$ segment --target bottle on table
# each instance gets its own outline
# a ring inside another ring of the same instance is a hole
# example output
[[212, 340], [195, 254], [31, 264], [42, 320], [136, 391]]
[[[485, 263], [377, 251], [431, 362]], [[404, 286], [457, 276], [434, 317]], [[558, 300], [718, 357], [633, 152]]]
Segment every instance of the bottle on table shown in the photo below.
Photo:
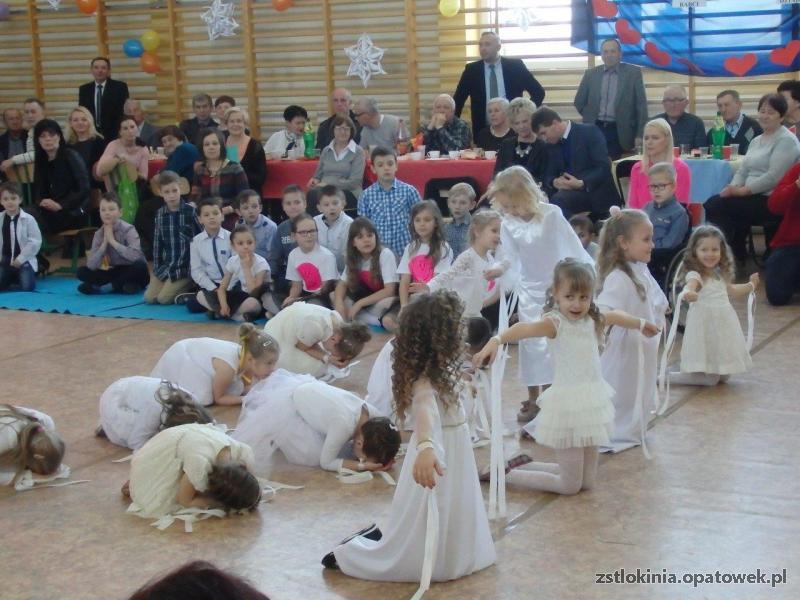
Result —
[[311, 117], [306, 122], [303, 134], [304, 152], [304, 158], [315, 158], [315, 133]]
[[716, 159], [723, 159], [723, 149], [725, 142], [725, 132], [724, 121], [719, 111], [717, 113], [712, 131], [712, 156]]
[[395, 137], [395, 144], [397, 155], [400, 156], [407, 154], [409, 152], [410, 142], [410, 135], [405, 123], [404, 119], [400, 119], [397, 131]]

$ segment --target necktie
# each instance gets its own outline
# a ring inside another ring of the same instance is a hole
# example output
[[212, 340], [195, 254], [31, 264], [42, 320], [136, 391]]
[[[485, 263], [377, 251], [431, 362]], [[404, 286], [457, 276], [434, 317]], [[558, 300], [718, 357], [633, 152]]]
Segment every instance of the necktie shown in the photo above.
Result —
[[490, 99], [498, 97], [499, 94], [497, 77], [495, 67], [497, 65], [491, 64], [489, 65], [490, 71], [490, 78], [489, 83]]
[[569, 138], [562, 138], [561, 142], [562, 148], [562, 154], [564, 161], [564, 166], [567, 171], [571, 170], [570, 169], [570, 155]]
[[224, 273], [218, 258], [216, 241], [216, 237], [212, 239], [212, 249], [214, 256], [214, 260], [218, 268], [221, 278], [224, 277]]
[[96, 88], [95, 107], [95, 118], [97, 128], [101, 127], [101, 108], [103, 88], [103, 84], [98, 84]]

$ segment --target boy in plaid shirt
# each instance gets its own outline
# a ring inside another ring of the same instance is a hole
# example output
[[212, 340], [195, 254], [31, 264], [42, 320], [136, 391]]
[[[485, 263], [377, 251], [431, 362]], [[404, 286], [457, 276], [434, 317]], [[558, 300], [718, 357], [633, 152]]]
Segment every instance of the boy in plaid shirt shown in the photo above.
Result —
[[163, 171], [157, 177], [156, 182], [165, 205], [157, 211], [155, 218], [155, 228], [153, 244], [153, 272], [144, 296], [146, 303], [171, 304], [179, 294], [188, 292], [193, 285], [190, 275], [190, 244], [194, 236], [200, 232], [200, 227], [195, 218], [194, 209], [181, 198], [180, 177], [173, 171]]

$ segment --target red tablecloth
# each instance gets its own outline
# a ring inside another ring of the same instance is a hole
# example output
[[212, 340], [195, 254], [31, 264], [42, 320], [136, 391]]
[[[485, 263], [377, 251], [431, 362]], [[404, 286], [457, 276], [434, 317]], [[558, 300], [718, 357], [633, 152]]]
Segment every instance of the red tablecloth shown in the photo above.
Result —
[[[150, 159], [148, 163], [148, 180], [155, 176], [159, 172], [165, 167], [166, 163], [166, 158], [161, 159]], [[191, 185], [191, 181], [188, 183]]]
[[311, 179], [315, 172], [319, 163], [319, 159], [302, 159], [300, 160], [267, 160], [267, 177], [262, 188], [262, 197], [269, 199], [280, 199], [282, 191], [286, 186], [293, 184], [299, 185], [306, 192], [307, 182]]

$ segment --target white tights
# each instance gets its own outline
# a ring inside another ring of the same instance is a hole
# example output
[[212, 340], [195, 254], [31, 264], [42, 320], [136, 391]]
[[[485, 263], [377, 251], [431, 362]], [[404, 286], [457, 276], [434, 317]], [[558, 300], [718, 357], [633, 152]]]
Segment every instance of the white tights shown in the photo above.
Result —
[[670, 383], [684, 385], [707, 386], [714, 386], [719, 383], [727, 381], [728, 376], [724, 375], [695, 372], [691, 373], [677, 372], [669, 372]]
[[592, 488], [596, 478], [598, 459], [598, 450], [596, 446], [582, 448], [578, 447], [559, 450], [555, 450], [556, 463], [548, 463], [534, 462], [511, 471], [506, 476], [506, 482], [531, 489], [567, 495], [571, 495]]

